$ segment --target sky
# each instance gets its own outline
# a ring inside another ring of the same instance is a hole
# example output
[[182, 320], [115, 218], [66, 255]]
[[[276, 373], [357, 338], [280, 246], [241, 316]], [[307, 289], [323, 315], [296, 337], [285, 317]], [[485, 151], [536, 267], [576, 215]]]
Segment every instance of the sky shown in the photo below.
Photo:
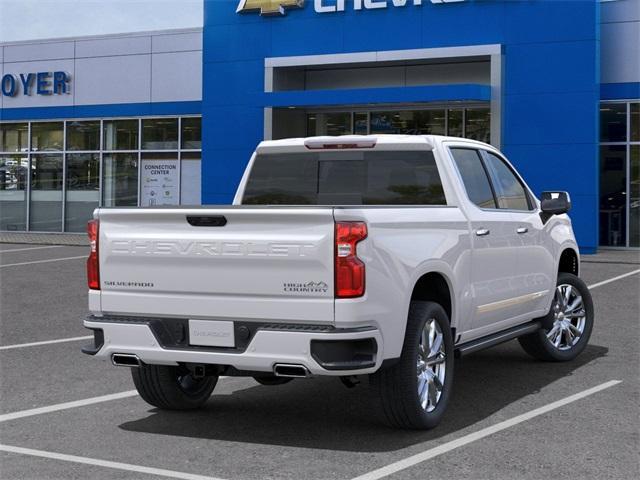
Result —
[[203, 21], [203, 0], [0, 0], [0, 43], [47, 38], [66, 37], [180, 28], [202, 27]]

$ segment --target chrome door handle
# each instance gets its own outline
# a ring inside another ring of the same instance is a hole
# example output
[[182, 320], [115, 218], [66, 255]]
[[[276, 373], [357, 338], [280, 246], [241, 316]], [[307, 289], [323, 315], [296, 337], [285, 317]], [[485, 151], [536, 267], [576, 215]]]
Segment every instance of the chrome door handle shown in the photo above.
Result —
[[490, 230], [486, 229], [480, 229], [476, 231], [476, 235], [481, 237], [483, 236], [487, 236], [490, 234]]
[[517, 231], [518, 234], [524, 234], [528, 233], [528, 228], [524, 227], [520, 227], [522, 228], [518, 228]]

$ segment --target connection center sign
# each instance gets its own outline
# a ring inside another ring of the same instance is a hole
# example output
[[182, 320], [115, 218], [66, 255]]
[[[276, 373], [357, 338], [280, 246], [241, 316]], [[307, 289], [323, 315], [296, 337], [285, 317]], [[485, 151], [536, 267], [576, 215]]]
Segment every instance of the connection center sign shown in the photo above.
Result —
[[179, 205], [180, 166], [178, 160], [143, 160], [142, 164], [141, 181], [141, 206]]

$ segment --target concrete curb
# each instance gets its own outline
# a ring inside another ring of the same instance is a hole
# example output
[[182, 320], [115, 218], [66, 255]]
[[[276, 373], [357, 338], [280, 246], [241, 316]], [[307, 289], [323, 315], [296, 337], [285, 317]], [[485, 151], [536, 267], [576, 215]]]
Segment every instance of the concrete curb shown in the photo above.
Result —
[[80, 246], [88, 246], [89, 244], [87, 236], [83, 234], [66, 234], [44, 233], [3, 232], [0, 232], [0, 243], [26, 244], [43, 245], [57, 245]]

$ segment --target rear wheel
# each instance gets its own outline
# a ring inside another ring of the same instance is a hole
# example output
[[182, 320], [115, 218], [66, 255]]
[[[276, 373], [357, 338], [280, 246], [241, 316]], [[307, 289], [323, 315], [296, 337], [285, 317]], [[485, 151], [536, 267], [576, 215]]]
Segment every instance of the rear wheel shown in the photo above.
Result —
[[588, 343], [594, 323], [594, 312], [591, 294], [587, 286], [580, 278], [568, 273], [561, 273], [558, 278], [557, 286], [553, 302], [549, 314], [541, 322], [546, 326], [534, 333], [519, 338], [520, 344], [527, 353], [538, 359], [546, 361], [570, 361], [577, 357], [584, 349]]
[[448, 316], [441, 306], [433, 302], [412, 302], [410, 309], [404, 344], [400, 360], [393, 366], [375, 373], [371, 377], [371, 383], [378, 392], [385, 418], [393, 426], [410, 429], [427, 429], [435, 427], [440, 421], [448, 404], [453, 381], [453, 341]]
[[218, 376], [209, 376], [201, 378], [195, 378], [187, 368], [182, 366], [143, 365], [138, 368], [132, 368], [132, 375], [135, 386], [141, 397], [148, 403], [158, 408], [170, 410], [188, 410], [200, 408], [210, 397], [218, 381]]

